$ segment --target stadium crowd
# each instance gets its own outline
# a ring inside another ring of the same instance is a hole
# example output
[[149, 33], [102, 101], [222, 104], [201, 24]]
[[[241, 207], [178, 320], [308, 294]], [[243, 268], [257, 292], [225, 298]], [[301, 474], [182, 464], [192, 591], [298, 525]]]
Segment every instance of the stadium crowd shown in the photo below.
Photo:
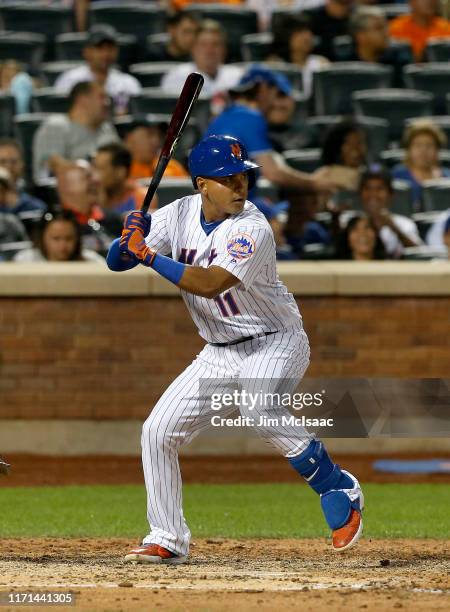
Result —
[[206, 82], [196, 108], [151, 206], [151, 211], [193, 191], [186, 162], [193, 143], [206, 134], [230, 134], [240, 139], [252, 159], [261, 166], [257, 185], [249, 196], [272, 224], [279, 259], [336, 259], [359, 260], [390, 259], [448, 259], [450, 251], [450, 34], [447, 4], [434, 0], [414, 0], [383, 3], [366, 0], [226, 0], [213, 4], [183, 0], [115, 3], [85, 0], [58, 3], [39, 0], [1, 2], [0, 13], [0, 261], [102, 261], [112, 240], [120, 234], [124, 215], [141, 206], [177, 98], [187, 75], [194, 70], [203, 73]]

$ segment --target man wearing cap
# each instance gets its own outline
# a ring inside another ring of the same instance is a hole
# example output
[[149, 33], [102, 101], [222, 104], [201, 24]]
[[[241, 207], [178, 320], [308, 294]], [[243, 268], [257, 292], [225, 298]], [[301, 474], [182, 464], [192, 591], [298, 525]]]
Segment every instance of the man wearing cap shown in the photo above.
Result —
[[90, 81], [94, 81], [104, 87], [107, 93], [112, 99], [115, 115], [127, 114], [130, 95], [138, 95], [141, 91], [141, 85], [136, 78], [117, 69], [113, 66], [117, 61], [119, 52], [118, 35], [114, 28], [106, 24], [95, 26], [90, 30], [83, 54], [86, 63], [62, 73], [55, 82], [55, 89], [62, 93], [69, 93], [76, 83]]
[[282, 156], [275, 152], [268, 133], [268, 123], [266, 117], [270, 111], [278, 93], [281, 92], [286, 95], [291, 95], [291, 87], [289, 82], [281, 75], [260, 65], [255, 64], [243, 75], [238, 84], [229, 92], [233, 103], [208, 126], [207, 135], [231, 135], [241, 141], [245, 146], [250, 156], [261, 168], [262, 176], [281, 188], [314, 192], [334, 190], [334, 184], [317, 172], [313, 176], [306, 173], [300, 172], [287, 165]]

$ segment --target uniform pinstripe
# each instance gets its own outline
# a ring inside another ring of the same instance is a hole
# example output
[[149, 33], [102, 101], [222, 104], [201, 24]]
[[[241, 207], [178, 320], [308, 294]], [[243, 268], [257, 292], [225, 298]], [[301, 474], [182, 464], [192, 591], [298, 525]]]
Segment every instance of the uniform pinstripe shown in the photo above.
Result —
[[[234, 412], [234, 407], [221, 408], [218, 414], [211, 409], [211, 395], [230, 392], [230, 383], [237, 384], [250, 393], [293, 393], [309, 364], [309, 345], [295, 300], [278, 278], [276, 270], [275, 247], [272, 232], [264, 217], [250, 202], [246, 202], [243, 212], [224, 221], [208, 234], [200, 222], [201, 198], [197, 195], [178, 200], [153, 214], [151, 231], [146, 239], [147, 244], [163, 253], [171, 253], [174, 258], [192, 257], [187, 263], [201, 266], [216, 265], [226, 268], [242, 282], [231, 290], [232, 296], [221, 303], [182, 291], [183, 297], [201, 336], [209, 343], [222, 343], [260, 334], [262, 336], [234, 345], [219, 347], [207, 344], [192, 363], [166, 390], [144, 424], [142, 434], [142, 456], [148, 501], [148, 519], [152, 530], [143, 542], [159, 544], [176, 553], [183, 555], [188, 554], [190, 533], [182, 512], [182, 483], [178, 460], [178, 449], [211, 425], [211, 417], [217, 414], [224, 418]], [[303, 428], [282, 424], [281, 416], [291, 414], [284, 406], [261, 404], [251, 409], [246, 406], [239, 406], [240, 414], [253, 418], [256, 424], [261, 416], [278, 419], [278, 424], [265, 424], [254, 427], [259, 435], [286, 457], [296, 456], [307, 447], [312, 437]], [[245, 235], [247, 242], [242, 253], [235, 250], [236, 238]]]

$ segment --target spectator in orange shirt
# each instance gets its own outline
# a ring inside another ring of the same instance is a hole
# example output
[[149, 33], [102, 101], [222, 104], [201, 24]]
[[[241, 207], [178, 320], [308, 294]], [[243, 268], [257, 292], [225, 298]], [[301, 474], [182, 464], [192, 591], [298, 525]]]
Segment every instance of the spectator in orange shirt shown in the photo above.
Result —
[[[132, 161], [130, 171], [130, 177], [134, 179], [147, 178], [152, 177], [156, 167], [162, 142], [163, 130], [167, 128], [166, 124], [159, 122], [155, 122], [145, 119], [143, 120], [137, 120], [127, 127], [127, 132], [124, 138], [125, 145], [131, 153]], [[185, 168], [177, 161], [171, 158], [164, 174], [165, 177], [188, 177], [189, 175]]]
[[[207, 3], [211, 3], [211, 0], [170, 0], [170, 5], [173, 10], [181, 10], [194, 3], [197, 4]], [[215, 0], [215, 4], [242, 4], [242, 0]]]
[[[131, 211], [136, 210], [141, 208], [147, 190], [142, 186], [138, 185], [134, 179], [130, 177], [130, 172], [132, 161], [131, 153], [123, 144], [115, 143], [111, 143], [98, 148], [94, 160], [94, 167], [96, 172], [100, 190], [100, 195], [99, 202], [103, 208], [124, 215]], [[158, 208], [154, 199], [151, 208], [153, 209]]]
[[391, 21], [389, 26], [389, 30], [391, 37], [401, 40], [406, 40], [410, 42], [416, 61], [421, 61], [426, 46], [429, 39], [433, 38], [450, 37], [450, 21], [438, 16], [438, 12], [439, 4], [438, 0], [409, 0], [411, 14], [400, 16]]

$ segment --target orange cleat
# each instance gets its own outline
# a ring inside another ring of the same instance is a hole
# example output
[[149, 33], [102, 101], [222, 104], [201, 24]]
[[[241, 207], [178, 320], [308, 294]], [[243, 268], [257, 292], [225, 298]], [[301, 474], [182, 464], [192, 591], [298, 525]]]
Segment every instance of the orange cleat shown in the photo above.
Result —
[[332, 534], [332, 544], [333, 550], [340, 552], [345, 550], [357, 543], [361, 536], [363, 527], [361, 512], [354, 509], [352, 509], [349, 519], [345, 525], [340, 528], [333, 531]]
[[140, 563], [165, 564], [179, 564], [183, 563], [187, 560], [187, 556], [178, 555], [157, 544], [147, 544], [131, 550], [125, 557], [125, 561], [129, 562]]

